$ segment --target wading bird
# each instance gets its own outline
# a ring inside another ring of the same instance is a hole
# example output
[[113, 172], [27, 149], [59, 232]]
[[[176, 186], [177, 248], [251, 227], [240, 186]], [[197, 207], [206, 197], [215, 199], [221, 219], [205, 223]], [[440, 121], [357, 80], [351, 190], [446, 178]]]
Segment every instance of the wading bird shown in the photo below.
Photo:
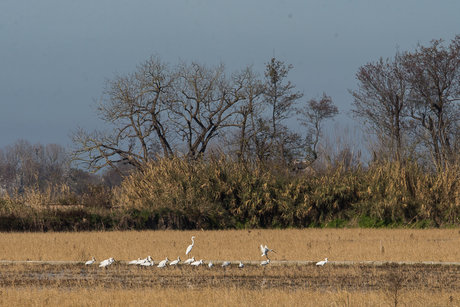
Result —
[[325, 260], [317, 262], [316, 265], [317, 266], [323, 266], [328, 262], [328, 258], [325, 258]]
[[240, 260], [238, 267], [239, 268], [243, 268], [244, 266], [244, 265]]
[[259, 264], [262, 266], [265, 266], [269, 264], [270, 263], [270, 259], [268, 259], [263, 261]]
[[153, 262], [153, 260], [150, 255], [145, 258], [140, 260], [141, 261], [137, 264], [143, 265], [146, 265], [147, 266], [152, 264]]
[[260, 247], [260, 251], [261, 249], [262, 255], [260, 256], [265, 256], [268, 260], [268, 252], [272, 251], [272, 252], [276, 253], [277, 252], [273, 250], [268, 248], [266, 244], [264, 247], [261, 243]]
[[212, 268], [214, 266], [212, 262], [209, 262], [208, 265], [209, 268]]
[[195, 261], [195, 258], [193, 257], [191, 258], [190, 258], [185, 261], [184, 260], [184, 264], [190, 264]]
[[152, 260], [147, 260], [142, 262], [138, 265], [143, 266], [152, 266], [154, 265], [154, 261]]
[[140, 261], [139, 265], [144, 266], [153, 266], [154, 264], [154, 262], [152, 258], [150, 257], [152, 256], [147, 256], [147, 258], [141, 260], [141, 263]]
[[110, 265], [114, 262], [114, 258], [108, 258], [110, 259], [103, 260], [99, 265], [99, 267], [106, 267]]
[[94, 257], [92, 257], [92, 259], [85, 262], [85, 265], [91, 265], [95, 263], [95, 261], [96, 261]]
[[192, 262], [191, 265], [194, 266], [201, 266], [199, 265], [203, 264], [203, 260], [201, 259], [202, 260]]
[[175, 260], [169, 263], [170, 267], [171, 266], [177, 265], [181, 260], [179, 256], [177, 259], [178, 260]]
[[188, 255], [191, 251], [194, 245], [194, 240], [195, 236], [192, 236], [191, 238], [192, 242], [193, 243], [189, 245], [186, 250], [185, 254]]
[[169, 260], [166, 256], [166, 259], [161, 261], [158, 265], [157, 267], [162, 268], [166, 266], [169, 261]]
[[140, 264], [143, 260], [142, 261], [139, 257], [137, 260], [133, 260], [128, 263], [130, 265], [135, 265]]
[[225, 260], [222, 264], [222, 267], [225, 267], [230, 265], [230, 262], [226, 261]]

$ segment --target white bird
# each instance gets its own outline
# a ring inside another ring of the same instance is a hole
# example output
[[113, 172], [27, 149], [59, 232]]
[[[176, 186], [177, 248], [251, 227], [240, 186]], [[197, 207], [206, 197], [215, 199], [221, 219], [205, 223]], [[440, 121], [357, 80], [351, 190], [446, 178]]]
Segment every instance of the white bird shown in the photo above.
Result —
[[260, 256], [264, 256], [268, 258], [268, 252], [272, 251], [272, 252], [276, 253], [277, 252], [273, 250], [268, 248], [266, 244], [264, 247], [261, 243], [260, 247], [260, 251], [261, 249], [262, 255]]
[[153, 260], [146, 260], [144, 261], [143, 261], [138, 265], [143, 266], [153, 266], [155, 264]]
[[157, 267], [162, 268], [166, 266], [169, 261], [169, 260], [166, 256], [166, 259], [161, 261], [158, 265]]
[[238, 267], [239, 268], [243, 268], [244, 266], [244, 265], [240, 260]]
[[184, 260], [184, 264], [190, 264], [195, 261], [195, 258], [193, 257], [191, 258], [190, 258], [185, 261]]
[[199, 265], [203, 264], [203, 260], [201, 259], [202, 260], [192, 262], [191, 265], [194, 266], [201, 266]]
[[104, 260], [100, 263], [99, 267], [106, 267], [110, 265], [114, 262], [114, 258], [111, 258]]
[[208, 265], [209, 268], [211, 268], [215, 265], [211, 262], [209, 262]]
[[181, 260], [179, 256], [177, 259], [178, 260], [175, 260], [169, 263], [170, 266], [177, 265]]
[[143, 260], [142, 261], [139, 257], [137, 260], [133, 260], [128, 263], [130, 265], [135, 265], [140, 264]]
[[192, 242], [193, 243], [189, 245], [186, 250], [185, 254], [188, 255], [191, 251], [194, 245], [194, 240], [195, 236], [192, 236], [191, 238]]
[[226, 261], [225, 260], [222, 264], [222, 267], [225, 267], [230, 265], [230, 262]]
[[153, 265], [154, 262], [150, 255], [145, 258], [140, 260], [138, 263], [140, 265], [146, 266]]
[[85, 262], [85, 265], [91, 265], [95, 263], [95, 261], [96, 261], [94, 257], [92, 257], [92, 259]]
[[270, 263], [270, 259], [268, 259], [263, 261], [259, 264], [262, 266], [265, 266], [269, 264]]
[[325, 258], [325, 260], [317, 262], [316, 265], [317, 266], [323, 266], [328, 262], [328, 258]]

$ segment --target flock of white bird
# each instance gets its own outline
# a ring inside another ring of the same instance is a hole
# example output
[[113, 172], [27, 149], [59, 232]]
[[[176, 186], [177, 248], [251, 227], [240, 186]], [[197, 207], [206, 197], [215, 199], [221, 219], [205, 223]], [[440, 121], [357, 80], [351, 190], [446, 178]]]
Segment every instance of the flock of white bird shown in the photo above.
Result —
[[[154, 266], [155, 263], [151, 256], [147, 256], [147, 257], [143, 259], [139, 258], [135, 260], [128, 262], [129, 265], [150, 266]], [[261, 261], [260, 265], [265, 266], [269, 264], [270, 260], [267, 253], [271, 252], [276, 253], [273, 249], [268, 248], [267, 245], [262, 245], [261, 243], [260, 247], [261, 253], [261, 257], [266, 257], [266, 260]], [[163, 260], [158, 263], [157, 268], [163, 268], [167, 266], [167, 265], [172, 266], [178, 265], [181, 261], [180, 256], [176, 260], [170, 261], [167, 257]], [[200, 266], [205, 264], [203, 259], [197, 260], [193, 257], [191, 257], [182, 263], [193, 266]], [[107, 267], [115, 262], [114, 258], [110, 258], [104, 260], [100, 262], [99, 267]], [[189, 255], [195, 243], [195, 236], [191, 236], [192, 243], [187, 248], [185, 254], [186, 256]], [[328, 258], [325, 258], [325, 260], [317, 262], [315, 266], [324, 266], [328, 262]], [[92, 259], [86, 262], [85, 261], [85, 265], [90, 265], [95, 264], [96, 260], [93, 256]], [[228, 261], [224, 261], [221, 266], [226, 267], [231, 265], [231, 262]], [[244, 264], [240, 261], [237, 268], [243, 268]], [[214, 266], [214, 265], [210, 260], [207, 265], [210, 268]]]

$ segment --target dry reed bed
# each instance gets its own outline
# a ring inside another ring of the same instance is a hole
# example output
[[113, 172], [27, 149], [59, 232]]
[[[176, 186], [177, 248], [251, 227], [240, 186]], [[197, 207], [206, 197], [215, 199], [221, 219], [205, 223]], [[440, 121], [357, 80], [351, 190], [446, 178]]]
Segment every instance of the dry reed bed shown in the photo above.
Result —
[[[309, 290], [287, 291], [272, 289], [256, 291], [252, 290], [231, 288], [227, 289], [208, 289], [204, 290], [182, 289], [164, 289], [160, 288], [148, 289], [106, 289], [97, 287], [93, 289], [81, 288], [75, 289], [71, 292], [57, 288], [46, 289], [30, 288], [0, 288], [0, 305], [5, 306], [147, 306], [153, 305], [160, 306], [275, 306], [380, 306], [390, 306], [394, 305], [393, 293], [386, 291], [356, 292], [338, 291], [313, 291]], [[446, 291], [433, 293], [416, 291], [402, 291], [398, 296], [398, 301], [401, 306], [460, 306], [460, 293]]]
[[198, 259], [240, 261], [261, 261], [259, 245], [263, 243], [276, 250], [277, 254], [272, 254], [272, 260], [316, 261], [327, 257], [333, 261], [434, 261], [453, 262], [460, 261], [459, 229], [435, 229], [423, 230], [401, 229], [346, 229], [260, 230], [251, 230], [201, 231], [147, 231], [59, 233], [0, 233], [0, 260], [84, 261], [95, 255], [98, 260], [113, 257], [117, 260], [130, 260], [151, 255], [156, 262], [167, 257], [174, 260], [178, 255], [184, 260], [186, 247], [191, 243], [190, 236], [196, 235], [196, 242], [191, 254]]

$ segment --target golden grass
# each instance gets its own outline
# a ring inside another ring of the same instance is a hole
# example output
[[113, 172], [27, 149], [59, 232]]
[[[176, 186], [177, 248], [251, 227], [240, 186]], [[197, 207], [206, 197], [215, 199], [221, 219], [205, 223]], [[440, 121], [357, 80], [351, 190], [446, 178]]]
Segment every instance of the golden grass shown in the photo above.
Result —
[[261, 260], [259, 245], [263, 243], [276, 250], [277, 254], [272, 254], [272, 260], [319, 260], [327, 257], [332, 261], [350, 260], [355, 261], [459, 261], [460, 249], [458, 242], [460, 235], [459, 229], [438, 229], [422, 230], [400, 229], [341, 229], [259, 230], [204, 231], [147, 231], [59, 233], [0, 233], [0, 260], [67, 260], [82, 261], [94, 256], [99, 260], [112, 257], [118, 260], [130, 260], [150, 255], [157, 261], [165, 258], [174, 259], [180, 256], [184, 260], [186, 247], [191, 243], [190, 236], [196, 235], [195, 246], [191, 253], [195, 258], [209, 260], [252, 261]]
[[[154, 288], [129, 290], [123, 289], [103, 289], [105, 288], [64, 290], [57, 288], [46, 289], [32, 288], [0, 288], [0, 305], [5, 306], [390, 306], [394, 305], [392, 296], [384, 291], [356, 292], [336, 291], [338, 292], [305, 290], [285, 291], [275, 289], [259, 290], [250, 290], [233, 288], [227, 289], [207, 289], [203, 290], [171, 289]], [[400, 306], [458, 306], [460, 302], [460, 293], [454, 292], [421, 293], [417, 291], [403, 291], [398, 297]]]
[[[72, 265], [55, 266], [18, 264], [1, 267], [0, 273], [4, 282], [0, 289], [0, 306], [148, 306], [153, 304], [159, 306], [376, 306], [394, 306], [394, 294], [391, 290], [391, 283], [384, 285], [393, 271], [391, 267], [373, 268], [358, 266], [343, 267], [327, 266], [319, 270], [313, 266], [305, 266], [289, 269], [273, 266], [263, 270], [258, 266], [229, 270], [185, 267], [162, 270], [156, 268], [146, 269], [117, 264], [107, 270], [91, 267]], [[307, 229], [303, 230], [151, 231], [59, 233], [0, 233], [0, 259], [17, 260], [85, 260], [93, 255], [99, 259], [114, 257], [118, 260], [128, 260], [150, 255], [157, 261], [167, 256], [171, 259], [180, 255], [182, 260], [191, 235], [197, 236], [193, 254], [196, 258], [219, 260], [261, 260], [259, 245], [263, 242], [278, 251], [271, 258], [275, 260], [317, 260], [327, 257], [331, 260], [431, 261], [456, 261], [460, 251], [458, 242], [459, 230], [455, 229], [429, 230], [391, 229]], [[456, 273], [443, 266], [437, 268], [437, 272], [418, 275], [424, 280], [410, 279], [399, 291], [397, 297], [399, 306], [460, 306], [460, 294], [455, 287], [450, 287]], [[407, 278], [423, 272], [410, 267], [401, 276]], [[377, 282], [374, 287], [370, 284], [344, 286], [355, 280]], [[261, 284], [263, 277], [272, 280], [274, 288], [264, 288]], [[291, 286], [288, 281], [300, 283], [296, 286]]]

